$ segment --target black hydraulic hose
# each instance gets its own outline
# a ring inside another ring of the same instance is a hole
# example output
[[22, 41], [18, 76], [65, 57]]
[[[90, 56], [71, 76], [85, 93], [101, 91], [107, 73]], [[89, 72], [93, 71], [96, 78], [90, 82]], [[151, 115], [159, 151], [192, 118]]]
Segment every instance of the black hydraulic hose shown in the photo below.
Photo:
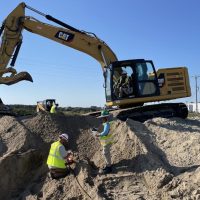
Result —
[[14, 66], [19, 52], [20, 48], [22, 44], [22, 41], [20, 41], [17, 46], [14, 53], [12, 60], [10, 65], [13, 66]]
[[3, 23], [0, 29], [0, 37], [4, 29], [5, 25], [4, 23]]
[[55, 18], [50, 15], [46, 15], [45, 17], [47, 17], [45, 18], [56, 23], [64, 27], [76, 32], [82, 33], [84, 33], [79, 30], [61, 21]]
[[56, 23], [64, 27], [76, 32], [82, 33], [84, 33], [79, 30], [61, 21], [55, 18], [50, 15], [47, 15], [31, 7], [27, 5], [26, 4], [26, 8], [27, 8], [43, 16], [47, 19]]

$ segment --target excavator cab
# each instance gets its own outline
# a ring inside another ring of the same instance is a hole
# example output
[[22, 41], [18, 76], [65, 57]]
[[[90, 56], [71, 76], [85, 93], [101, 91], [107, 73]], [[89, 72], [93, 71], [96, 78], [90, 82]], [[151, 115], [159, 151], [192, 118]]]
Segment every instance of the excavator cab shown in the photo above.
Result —
[[[150, 60], [138, 59], [133, 60], [117, 61], [111, 63], [105, 70], [104, 74], [105, 80], [106, 106], [111, 107], [125, 108], [120, 111], [117, 115], [117, 118], [124, 120], [131, 118], [142, 122], [148, 119], [155, 117], [177, 117], [186, 118], [188, 115], [188, 110], [186, 105], [182, 103], [165, 103], [155, 104], [155, 102], [162, 101], [171, 100], [179, 98], [186, 97], [191, 95], [191, 91], [190, 89], [188, 71], [186, 67], [166, 68], [158, 69], [156, 72], [153, 62]], [[152, 103], [150, 104], [143, 107], [144, 103]]]
[[[157, 75], [155, 68], [152, 61], [150, 60], [138, 59], [131, 60], [119, 61], [113, 62], [106, 70], [105, 74], [106, 98], [107, 102], [119, 102], [125, 105], [130, 106], [130, 99], [133, 105], [139, 104], [137, 100], [145, 97], [159, 96], [160, 92]], [[134, 100], [132, 100], [135, 99], [135, 103]]]

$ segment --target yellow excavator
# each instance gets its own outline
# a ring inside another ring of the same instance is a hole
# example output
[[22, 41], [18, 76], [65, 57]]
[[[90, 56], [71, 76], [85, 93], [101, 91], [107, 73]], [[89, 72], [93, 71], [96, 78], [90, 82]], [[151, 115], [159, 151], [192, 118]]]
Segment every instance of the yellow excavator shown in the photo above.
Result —
[[[188, 110], [185, 104], [181, 103], [165, 103], [145, 105], [143, 103], [151, 103], [192, 96], [189, 82], [188, 71], [186, 67], [164, 68], [156, 70], [152, 61], [151, 60], [139, 59], [126, 60], [118, 61], [117, 57], [110, 47], [93, 33], [79, 30], [49, 15], [43, 13], [29, 6], [24, 3], [20, 3], [5, 19], [0, 29], [0, 33], [2, 41], [0, 48], [0, 84], [11, 85], [23, 80], [33, 81], [31, 75], [27, 72], [21, 72], [19, 73], [13, 68], [22, 43], [22, 32], [25, 30], [47, 38], [59, 43], [88, 54], [99, 62], [102, 68], [105, 81], [105, 86], [106, 106], [110, 108], [114, 107], [118, 109], [117, 114], [118, 119], [126, 120], [128, 117], [142, 121], [149, 118], [157, 116], [165, 117], [178, 116], [184, 118], [186, 118], [188, 114]], [[25, 16], [25, 8], [29, 9], [51, 21], [59, 25], [60, 26], [55, 26], [44, 23], [30, 16]], [[10, 72], [10, 76], [4, 76]], [[10, 67], [8, 67], [9, 61], [10, 63]]]

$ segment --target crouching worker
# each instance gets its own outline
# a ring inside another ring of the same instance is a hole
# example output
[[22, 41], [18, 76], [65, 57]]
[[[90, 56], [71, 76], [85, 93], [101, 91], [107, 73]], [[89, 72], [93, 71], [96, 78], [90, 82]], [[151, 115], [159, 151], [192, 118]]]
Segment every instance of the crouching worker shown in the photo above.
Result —
[[97, 118], [103, 119], [102, 120], [103, 126], [104, 128], [102, 132], [100, 133], [99, 133], [94, 130], [93, 133], [98, 137], [103, 148], [103, 155], [105, 159], [106, 165], [104, 169], [103, 167], [103, 172], [104, 174], [111, 173], [112, 171], [111, 159], [110, 150], [111, 146], [113, 142], [113, 137], [111, 133], [110, 132], [110, 125], [109, 120], [108, 120], [110, 116], [109, 111], [105, 110], [104, 109], [101, 113], [101, 116]]
[[66, 147], [68, 143], [68, 134], [64, 133], [60, 135], [59, 136], [59, 140], [51, 144], [51, 146], [48, 157], [47, 162], [47, 164], [49, 168], [51, 177], [54, 179], [57, 179], [62, 178], [70, 174], [70, 170], [69, 166], [74, 163], [73, 157], [73, 153], [70, 151], [66, 151]]

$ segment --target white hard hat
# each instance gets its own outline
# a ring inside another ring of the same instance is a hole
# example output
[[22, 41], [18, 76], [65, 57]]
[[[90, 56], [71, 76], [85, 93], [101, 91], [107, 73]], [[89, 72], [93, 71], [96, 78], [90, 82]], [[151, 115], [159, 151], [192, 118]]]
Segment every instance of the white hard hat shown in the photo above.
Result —
[[63, 133], [59, 135], [59, 139], [60, 138], [67, 140], [68, 140], [69, 137], [67, 133]]

